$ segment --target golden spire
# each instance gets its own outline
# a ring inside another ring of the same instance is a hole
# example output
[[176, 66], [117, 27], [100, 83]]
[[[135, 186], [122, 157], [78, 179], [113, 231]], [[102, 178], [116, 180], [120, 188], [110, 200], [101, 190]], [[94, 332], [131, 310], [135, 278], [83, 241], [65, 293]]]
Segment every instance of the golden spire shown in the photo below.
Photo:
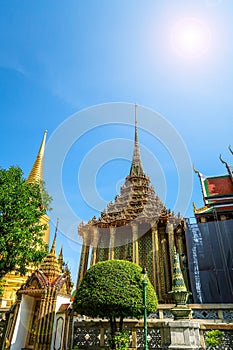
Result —
[[50, 254], [52, 254], [56, 255], [56, 241], [58, 230], [59, 218], [57, 218], [57, 220], [55, 232], [53, 242], [51, 247]]
[[141, 159], [140, 154], [140, 152], [138, 140], [138, 124], [137, 107], [138, 107], [136, 103], [135, 105], [135, 133], [134, 150], [133, 157], [130, 172], [130, 176], [140, 176], [144, 175], [144, 171], [143, 171]]
[[62, 269], [56, 256], [56, 241], [58, 229], [58, 225], [59, 219], [57, 219], [57, 223], [55, 232], [54, 237], [54, 238], [50, 252], [45, 258], [40, 267], [40, 268], [50, 281], [53, 280], [62, 273]]
[[41, 145], [36, 159], [29, 175], [27, 181], [30, 183], [34, 182], [39, 183], [42, 181], [43, 177], [43, 163], [45, 146], [47, 131], [48, 130], [45, 130]]
[[58, 258], [58, 262], [61, 268], [63, 267], [63, 246], [61, 246], [60, 251]]

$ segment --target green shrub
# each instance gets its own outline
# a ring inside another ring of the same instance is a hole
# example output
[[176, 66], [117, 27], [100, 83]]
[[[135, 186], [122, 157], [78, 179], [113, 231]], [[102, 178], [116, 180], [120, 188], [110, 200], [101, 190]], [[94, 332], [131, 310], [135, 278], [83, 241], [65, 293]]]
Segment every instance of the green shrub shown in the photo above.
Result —
[[124, 329], [122, 331], [118, 330], [112, 333], [111, 330], [108, 336], [108, 343], [112, 349], [112, 344], [114, 344], [116, 350], [125, 350], [129, 348], [129, 344], [130, 340], [129, 335], [129, 331]]
[[219, 345], [222, 339], [223, 335], [222, 331], [216, 330], [206, 331], [205, 343], [206, 342], [208, 346], [214, 347]]

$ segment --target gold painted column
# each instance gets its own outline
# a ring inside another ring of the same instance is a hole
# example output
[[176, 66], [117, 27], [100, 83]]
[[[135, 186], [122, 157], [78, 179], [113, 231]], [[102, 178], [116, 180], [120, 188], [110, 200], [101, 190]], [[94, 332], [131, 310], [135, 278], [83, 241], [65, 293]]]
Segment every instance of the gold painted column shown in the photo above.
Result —
[[184, 244], [182, 236], [182, 229], [181, 227], [177, 227], [176, 231], [177, 243], [177, 251], [180, 255], [185, 254], [184, 248]]
[[168, 240], [169, 252], [170, 270], [170, 274], [172, 277], [173, 272], [173, 268], [174, 254], [174, 227], [172, 222], [170, 221], [168, 221], [167, 226], [167, 232]]
[[52, 349], [51, 348], [53, 330], [55, 314], [56, 306], [56, 291], [55, 287], [53, 287], [51, 295], [50, 304], [50, 308], [48, 318], [48, 333], [47, 331], [48, 336], [47, 341], [49, 345], [48, 350]]
[[152, 239], [152, 259], [153, 267], [154, 287], [157, 293], [158, 297], [162, 298], [161, 297], [161, 273], [160, 264], [159, 251], [159, 247], [158, 230], [157, 223], [155, 223], [151, 229]]
[[96, 262], [97, 256], [97, 248], [99, 241], [99, 231], [98, 227], [93, 227], [93, 231], [92, 248], [92, 253], [91, 266], [96, 264], [97, 260]]
[[39, 316], [39, 320], [37, 328], [37, 332], [35, 346], [35, 350], [38, 350], [39, 345], [43, 340], [43, 328], [45, 321], [45, 317], [44, 317], [46, 309], [47, 294], [47, 290], [46, 288], [44, 292], [41, 296], [40, 312]]
[[8, 349], [10, 348], [13, 336], [16, 322], [19, 310], [22, 297], [20, 294], [17, 299], [13, 314], [12, 321], [11, 319], [11, 324], [9, 325], [9, 329], [7, 333], [9, 332], [9, 334], [5, 334], [4, 349]]
[[77, 283], [77, 287], [83, 278], [86, 271], [88, 267], [89, 248], [90, 247], [86, 245], [87, 241], [86, 239], [87, 233], [88, 232], [83, 232], [83, 242], [81, 254], [80, 261], [78, 276]]
[[167, 240], [166, 233], [166, 229], [165, 227], [161, 227], [160, 229], [161, 243], [161, 256], [162, 272], [161, 276], [162, 284], [162, 299], [166, 298], [167, 293], [170, 289], [170, 271], [169, 267], [168, 250]]
[[137, 264], [139, 264], [139, 259], [138, 242], [138, 225], [134, 223], [133, 225], [132, 223], [132, 237], [133, 243], [132, 241], [133, 247], [133, 262]]
[[114, 244], [115, 240], [116, 228], [114, 227], [110, 227], [110, 234], [109, 247], [108, 258], [109, 260], [113, 260], [114, 258]]

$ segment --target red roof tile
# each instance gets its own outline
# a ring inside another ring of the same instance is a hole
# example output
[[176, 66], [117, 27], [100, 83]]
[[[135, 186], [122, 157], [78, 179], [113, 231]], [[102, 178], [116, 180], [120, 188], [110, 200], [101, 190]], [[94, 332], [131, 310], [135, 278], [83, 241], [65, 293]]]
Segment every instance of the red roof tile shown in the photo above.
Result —
[[228, 194], [233, 192], [233, 184], [229, 176], [227, 177], [221, 177], [211, 178], [207, 178], [206, 181], [208, 188], [209, 195], [224, 194]]

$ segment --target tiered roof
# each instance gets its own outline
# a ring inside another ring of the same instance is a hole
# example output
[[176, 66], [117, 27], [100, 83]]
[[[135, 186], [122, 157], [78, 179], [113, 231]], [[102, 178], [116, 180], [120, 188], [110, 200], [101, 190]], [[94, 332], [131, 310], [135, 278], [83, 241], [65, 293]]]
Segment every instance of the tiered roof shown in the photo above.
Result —
[[58, 230], [58, 226], [56, 229], [55, 234], [51, 249], [47, 256], [44, 259], [40, 266], [28, 279], [22, 286], [18, 292], [18, 294], [29, 294], [39, 295], [47, 288], [53, 288], [58, 293], [71, 294], [71, 289], [73, 285], [70, 278], [70, 274], [69, 270], [63, 271], [62, 267], [63, 263], [63, 255], [61, 250], [58, 259], [56, 256], [56, 239]]
[[57, 231], [56, 231], [52, 246], [50, 251], [43, 261], [40, 266], [40, 270], [44, 273], [49, 281], [53, 281], [55, 279], [61, 274], [62, 274], [62, 269], [61, 265], [58, 260], [56, 256], [56, 239]]
[[168, 210], [155, 192], [153, 187], [150, 182], [150, 178], [144, 173], [141, 160], [138, 138], [137, 115], [135, 112], [135, 138], [132, 162], [129, 175], [126, 177], [124, 185], [120, 188], [120, 194], [116, 196], [114, 201], [109, 202], [106, 209], [103, 210], [99, 218], [93, 217], [86, 225], [82, 222], [79, 226], [79, 233], [82, 237], [84, 233], [88, 228], [93, 227], [105, 228], [125, 226], [130, 224], [137, 223], [135, 224], [147, 223], [151, 225], [161, 217], [167, 218], [170, 217], [175, 218], [173, 213], [169, 210]]

